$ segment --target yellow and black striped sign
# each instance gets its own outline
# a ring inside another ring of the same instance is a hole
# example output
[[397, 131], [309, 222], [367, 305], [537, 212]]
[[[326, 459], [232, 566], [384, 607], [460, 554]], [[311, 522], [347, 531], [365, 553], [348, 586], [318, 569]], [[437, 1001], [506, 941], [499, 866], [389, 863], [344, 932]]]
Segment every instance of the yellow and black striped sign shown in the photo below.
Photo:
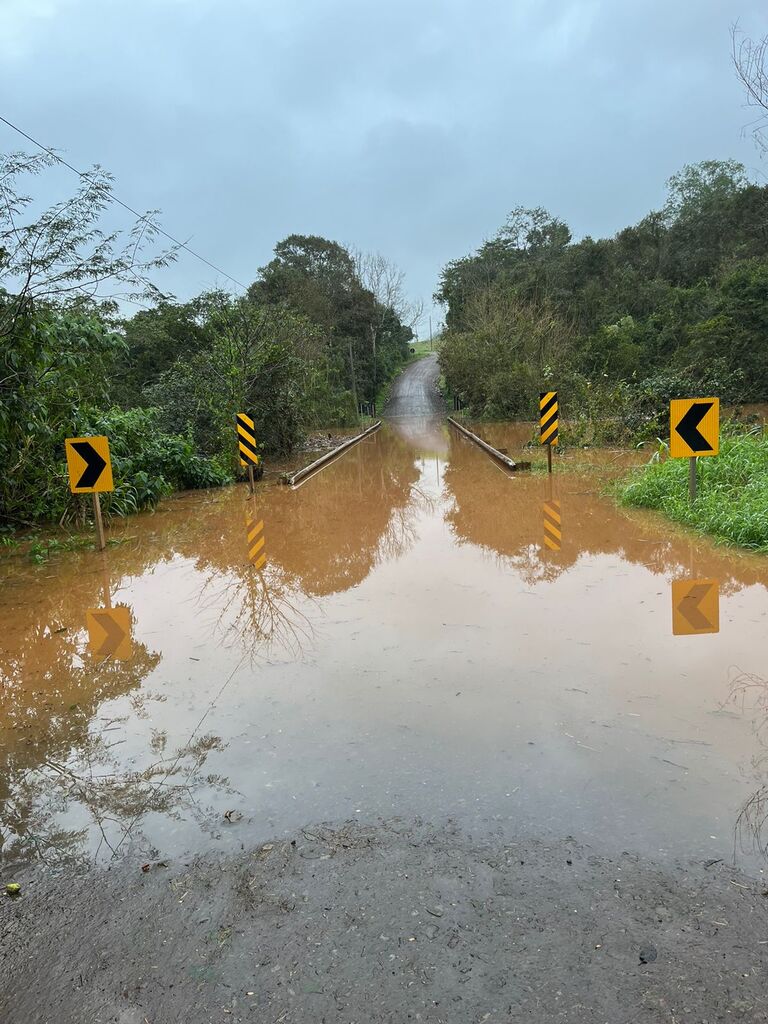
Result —
[[561, 511], [559, 500], [550, 500], [543, 503], [544, 539], [544, 545], [549, 549], [555, 551], [561, 551], [562, 532]]
[[249, 464], [258, 465], [260, 460], [257, 450], [253, 419], [245, 413], [237, 413], [237, 429], [240, 457], [240, 463], [243, 467]]
[[540, 443], [554, 446], [558, 444], [559, 413], [557, 391], [540, 393]]
[[260, 570], [264, 565], [266, 561], [266, 556], [263, 549], [265, 545], [264, 530], [264, 523], [261, 519], [256, 521], [250, 511], [246, 510], [246, 515], [247, 537], [248, 557], [255, 568]]

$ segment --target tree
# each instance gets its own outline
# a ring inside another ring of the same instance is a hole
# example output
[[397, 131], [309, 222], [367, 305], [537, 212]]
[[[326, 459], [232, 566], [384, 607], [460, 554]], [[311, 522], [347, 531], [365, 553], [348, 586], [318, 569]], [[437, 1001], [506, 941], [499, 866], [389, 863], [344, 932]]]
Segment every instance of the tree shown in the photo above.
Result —
[[20, 178], [41, 173], [57, 161], [53, 154], [35, 158], [13, 153], [0, 159], [0, 460], [5, 468], [0, 477], [0, 524], [21, 525], [47, 518], [64, 519], [79, 512], [66, 484], [64, 438], [80, 434], [103, 433], [110, 436], [115, 485], [105, 507], [120, 514], [150, 504], [174, 486], [206, 486], [223, 482], [227, 475], [197, 457], [183, 437], [160, 435], [148, 410], [113, 410], [115, 366], [126, 353], [126, 342], [115, 329], [118, 298], [160, 296], [147, 277], [151, 270], [167, 265], [174, 253], [146, 254], [158, 231], [151, 214], [141, 217], [127, 233], [103, 231], [101, 218], [112, 200], [110, 176], [98, 168], [83, 176], [75, 194], [31, 219], [31, 198], [20, 191]]
[[319, 381], [312, 370], [322, 344], [319, 330], [294, 311], [284, 307], [257, 305], [247, 297], [237, 299], [216, 291], [196, 299], [199, 306], [208, 309], [202, 327], [211, 342], [188, 357], [180, 358], [159, 376], [156, 382], [145, 390], [145, 398], [160, 409], [163, 429], [191, 434], [197, 449], [207, 455], [223, 454], [233, 468], [236, 461], [234, 425], [237, 411], [253, 413], [258, 441], [269, 455], [282, 456], [291, 452], [312, 417], [312, 400]]
[[660, 268], [663, 275], [676, 284], [689, 285], [716, 272], [741, 233], [740, 226], [734, 223], [734, 208], [740, 195], [749, 185], [744, 166], [733, 160], [720, 161], [710, 160], [687, 166], [668, 180], [668, 198], [664, 208], [664, 214], [668, 229], [664, 243]]
[[423, 315], [423, 303], [409, 300], [405, 291], [405, 273], [379, 253], [365, 253], [358, 251], [353, 254], [357, 275], [365, 288], [374, 296], [375, 304], [372, 308], [368, 326], [368, 331], [371, 347], [373, 371], [373, 389], [374, 397], [378, 389], [379, 372], [377, 352], [377, 344], [387, 326], [397, 325], [399, 330], [406, 328], [412, 338]]
[[154, 381], [177, 360], [189, 358], [209, 345], [212, 339], [207, 321], [206, 297], [202, 296], [187, 303], [179, 304], [164, 299], [152, 308], [140, 311], [121, 325], [127, 349], [115, 368], [115, 384], [112, 396], [124, 406], [141, 405], [143, 388]]
[[103, 214], [112, 201], [112, 176], [98, 166], [82, 177], [75, 195], [48, 208], [32, 223], [23, 222], [33, 199], [19, 191], [19, 179], [25, 176], [36, 176], [57, 162], [55, 155], [12, 153], [0, 157], [0, 337], [8, 338], [37, 305], [48, 303], [88, 303], [109, 298], [157, 298], [160, 294], [147, 277], [150, 271], [166, 266], [176, 257], [173, 249], [148, 257], [145, 250], [156, 240], [158, 229], [151, 211], [140, 217], [127, 232], [113, 231], [105, 234], [100, 225]]
[[530, 209], [518, 205], [508, 215], [505, 224], [500, 230], [496, 237], [501, 244], [519, 254], [537, 255], [564, 248], [571, 240], [571, 234], [567, 224], [541, 207]]
[[[260, 270], [259, 277], [249, 289], [248, 296], [256, 304], [280, 305], [292, 308], [321, 329], [324, 340], [328, 373], [337, 388], [347, 390], [351, 396], [373, 401], [384, 366], [391, 366], [393, 351], [401, 361], [408, 352], [403, 339], [413, 336], [392, 311], [397, 323], [397, 330], [385, 332], [384, 325], [391, 322], [372, 290], [361, 281], [354, 257], [339, 243], [317, 236], [292, 235], [276, 245], [274, 259]], [[398, 303], [402, 298], [402, 286], [398, 297], [397, 274], [389, 265], [372, 269], [385, 293], [388, 287]], [[387, 357], [382, 359], [381, 347], [387, 348]]]
[[437, 301], [448, 306], [446, 324], [449, 329], [465, 330], [464, 312], [473, 292], [489, 288], [501, 278], [516, 290], [518, 296], [535, 303], [550, 300], [559, 282], [558, 262], [566, 255], [571, 239], [570, 230], [565, 223], [541, 207], [530, 209], [518, 205], [509, 214], [503, 227], [473, 255], [450, 263], [443, 270], [438, 291], [434, 296]]
[[[445, 266], [436, 298], [447, 306], [447, 331], [442, 340], [441, 364], [450, 387], [460, 393], [478, 416], [524, 409], [520, 386], [534, 394], [548, 368], [556, 366], [560, 390], [588, 411], [596, 408], [597, 385], [605, 391], [602, 407], [611, 407], [616, 394], [636, 396], [644, 401], [641, 428], [655, 423], [660, 401], [682, 382], [710, 380], [718, 386], [717, 394], [756, 399], [768, 397], [768, 364], [765, 359], [765, 267], [768, 263], [768, 188], [749, 183], [743, 165], [731, 160], [711, 160], [685, 167], [670, 179], [666, 205], [610, 238], [572, 241], [566, 225], [542, 209], [514, 208], [501, 229], [472, 254]], [[551, 316], [565, 344], [554, 346], [555, 335], [541, 328]], [[557, 359], [542, 358], [535, 348], [537, 337]], [[765, 78], [756, 73], [753, 53], [753, 77], [763, 98]]]
[[768, 35], [756, 40], [746, 37], [735, 27], [732, 30], [732, 58], [737, 77], [745, 88], [747, 96], [747, 105], [756, 111], [756, 117], [751, 126], [753, 134], [758, 145], [764, 152], [768, 151], [768, 142], [765, 135], [768, 125]]
[[343, 329], [355, 300], [359, 300], [362, 287], [357, 277], [354, 262], [347, 250], [338, 243], [318, 236], [306, 236], [295, 234], [289, 236], [274, 247], [274, 257], [259, 273], [259, 277], [249, 289], [248, 296], [257, 304], [287, 304], [305, 314], [312, 322], [325, 329], [328, 335]]
[[749, 184], [744, 165], [737, 161], [730, 160], [707, 160], [685, 166], [667, 180], [668, 196], [664, 209], [668, 225], [687, 218], [697, 217], [722, 207], [740, 191]]

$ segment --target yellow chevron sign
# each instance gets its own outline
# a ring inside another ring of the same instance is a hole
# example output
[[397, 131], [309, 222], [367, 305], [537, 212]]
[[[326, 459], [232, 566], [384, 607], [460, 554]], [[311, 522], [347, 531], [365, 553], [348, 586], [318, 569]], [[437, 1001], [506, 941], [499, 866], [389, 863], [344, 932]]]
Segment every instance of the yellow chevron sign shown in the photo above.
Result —
[[540, 443], [554, 446], [558, 444], [559, 413], [557, 392], [552, 391], [540, 393]]
[[256, 569], [262, 569], [266, 561], [266, 556], [264, 552], [265, 540], [263, 531], [264, 529], [264, 524], [263, 520], [256, 521], [250, 511], [246, 511], [246, 516], [248, 557]]
[[260, 460], [257, 450], [254, 422], [250, 416], [244, 413], [238, 413], [236, 418], [239, 449], [241, 467], [249, 464], [258, 465]]
[[544, 539], [544, 543], [547, 548], [554, 551], [560, 551], [562, 538], [561, 525], [561, 515], [560, 502], [556, 500], [551, 500], [543, 503]]
[[708, 456], [716, 456], [719, 452], [719, 398], [697, 399], [670, 400], [670, 456], [674, 458], [684, 458]]
[[114, 487], [108, 438], [104, 436], [65, 438], [65, 449], [71, 492], [76, 493], [95, 493], [113, 491]]

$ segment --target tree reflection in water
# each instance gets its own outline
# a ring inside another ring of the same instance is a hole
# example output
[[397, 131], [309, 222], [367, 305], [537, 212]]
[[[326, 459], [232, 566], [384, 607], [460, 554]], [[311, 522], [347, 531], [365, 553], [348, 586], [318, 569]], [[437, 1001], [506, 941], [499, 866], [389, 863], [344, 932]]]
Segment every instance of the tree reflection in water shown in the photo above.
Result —
[[752, 714], [754, 732], [763, 750], [751, 759], [752, 782], [758, 783], [757, 787], [739, 810], [734, 831], [734, 847], [739, 846], [742, 851], [759, 852], [768, 860], [768, 681], [757, 675], [739, 670], [731, 680], [728, 699], [721, 707], [736, 706], [742, 714]]
[[[574, 567], [583, 556], [614, 555], [668, 578], [702, 576], [719, 578], [721, 595], [733, 594], [752, 584], [767, 585], [768, 577], [764, 560], [730, 550], [717, 551], [711, 544], [671, 527], [665, 535], [654, 517], [627, 513], [612, 507], [602, 492], [604, 480], [562, 472], [552, 480], [534, 473], [508, 474], [486, 457], [480, 457], [474, 444], [452, 431], [450, 455], [444, 478], [451, 505], [445, 517], [459, 543], [473, 543], [500, 561], [532, 586], [555, 580]], [[553, 497], [561, 502], [562, 544], [560, 552], [544, 548], [543, 503]], [[706, 565], [706, 571], [697, 571], [696, 565]]]
[[[445, 516], [459, 543], [475, 544], [532, 587], [554, 581], [574, 568], [580, 559], [598, 556], [615, 556], [670, 581], [677, 578], [713, 577], [719, 580], [721, 596], [734, 595], [750, 586], [768, 587], [768, 571], [764, 557], [713, 546], [706, 540], [673, 528], [659, 529], [658, 517], [628, 513], [612, 507], [601, 492], [602, 482], [588, 475], [559, 473], [553, 481], [538, 475], [506, 475], [488, 459], [481, 458], [471, 444], [454, 432], [451, 436], [450, 460], [445, 472], [445, 484], [452, 502]], [[768, 681], [756, 675], [740, 671], [729, 683], [729, 695], [725, 704], [755, 715], [755, 732], [765, 751], [750, 762], [755, 790], [738, 810], [734, 838], [743, 851], [759, 852], [768, 859]], [[561, 551], [550, 551], [543, 546], [542, 504], [553, 495], [561, 504], [563, 538]]]
[[[146, 680], [161, 665], [165, 640], [156, 652], [134, 638], [130, 660], [95, 659], [86, 648], [85, 609], [107, 605], [111, 591], [130, 589], [132, 580], [141, 581], [145, 595], [159, 566], [175, 570], [166, 582], [172, 627], [208, 646], [223, 644], [243, 653], [232, 674], [247, 660], [270, 657], [298, 660], [313, 641], [311, 614], [319, 598], [359, 584], [379, 562], [400, 556], [415, 539], [414, 516], [430, 500], [414, 488], [420, 475], [412, 445], [383, 432], [296, 492], [283, 487], [262, 488], [257, 497], [259, 516], [265, 519], [267, 565], [260, 573], [247, 560], [243, 489], [181, 496], [155, 515], [133, 519], [127, 541], [96, 562], [92, 552], [61, 556], [52, 575], [24, 571], [3, 586], [5, 630], [0, 647], [0, 680], [3, 690], [0, 724], [4, 741], [0, 755], [0, 861], [12, 865], [35, 857], [49, 862], [106, 855], [143, 841], [140, 830], [148, 814], [195, 821], [202, 830], [217, 835], [222, 813], [210, 806], [220, 795], [235, 793], [228, 779], [207, 769], [207, 760], [227, 746], [223, 738], [205, 730], [205, 721], [224, 688], [201, 708], [198, 721], [186, 739], [151, 728], [154, 704], [175, 698], [164, 683], [164, 696], [147, 688]], [[123, 699], [127, 710], [104, 712], [105, 704]], [[135, 725], [144, 719], [148, 727], [140, 735]], [[172, 680], [179, 666], [169, 665]]]
[[[112, 847], [124, 833], [125, 825], [139, 807], [171, 814], [183, 807], [205, 827], [206, 811], [196, 803], [192, 791], [195, 779], [199, 780], [209, 751], [222, 747], [220, 738], [208, 735], [181, 748], [170, 757], [165, 754], [166, 737], [155, 731], [151, 740], [155, 758], [142, 770], [127, 769], [120, 761], [121, 730], [130, 717], [148, 719], [151, 702], [164, 699], [140, 690], [142, 681], [160, 662], [161, 656], [134, 642], [132, 658], [128, 661], [98, 660], [87, 654], [85, 631], [49, 625], [67, 616], [64, 604], [56, 606], [44, 605], [11, 650], [5, 647], [0, 654], [0, 679], [3, 689], [2, 725], [7, 739], [0, 754], [0, 860], [6, 865], [34, 858], [55, 862], [84, 856], [87, 837], [92, 828], [101, 836], [98, 846]], [[106, 702], [130, 694], [130, 713], [120, 718], [99, 718], [99, 710]], [[82, 827], [60, 828], [55, 822], [75, 808]], [[226, 780], [208, 775], [205, 785], [226, 789]], [[156, 782], [167, 773], [167, 779], [161, 787]]]

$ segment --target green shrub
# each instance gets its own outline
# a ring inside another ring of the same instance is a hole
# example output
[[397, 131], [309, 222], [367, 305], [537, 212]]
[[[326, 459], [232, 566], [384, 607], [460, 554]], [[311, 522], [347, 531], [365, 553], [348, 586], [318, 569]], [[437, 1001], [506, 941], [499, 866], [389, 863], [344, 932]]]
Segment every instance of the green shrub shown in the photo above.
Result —
[[215, 460], [201, 457], [195, 453], [192, 441], [188, 438], [163, 433], [158, 426], [159, 414], [153, 409], [136, 408], [126, 411], [114, 408], [106, 412], [86, 409], [80, 413], [77, 426], [82, 435], [103, 434], [109, 436], [115, 491], [103, 496], [106, 514], [123, 515], [156, 505], [160, 498], [175, 490], [220, 486], [230, 481], [231, 477]]

